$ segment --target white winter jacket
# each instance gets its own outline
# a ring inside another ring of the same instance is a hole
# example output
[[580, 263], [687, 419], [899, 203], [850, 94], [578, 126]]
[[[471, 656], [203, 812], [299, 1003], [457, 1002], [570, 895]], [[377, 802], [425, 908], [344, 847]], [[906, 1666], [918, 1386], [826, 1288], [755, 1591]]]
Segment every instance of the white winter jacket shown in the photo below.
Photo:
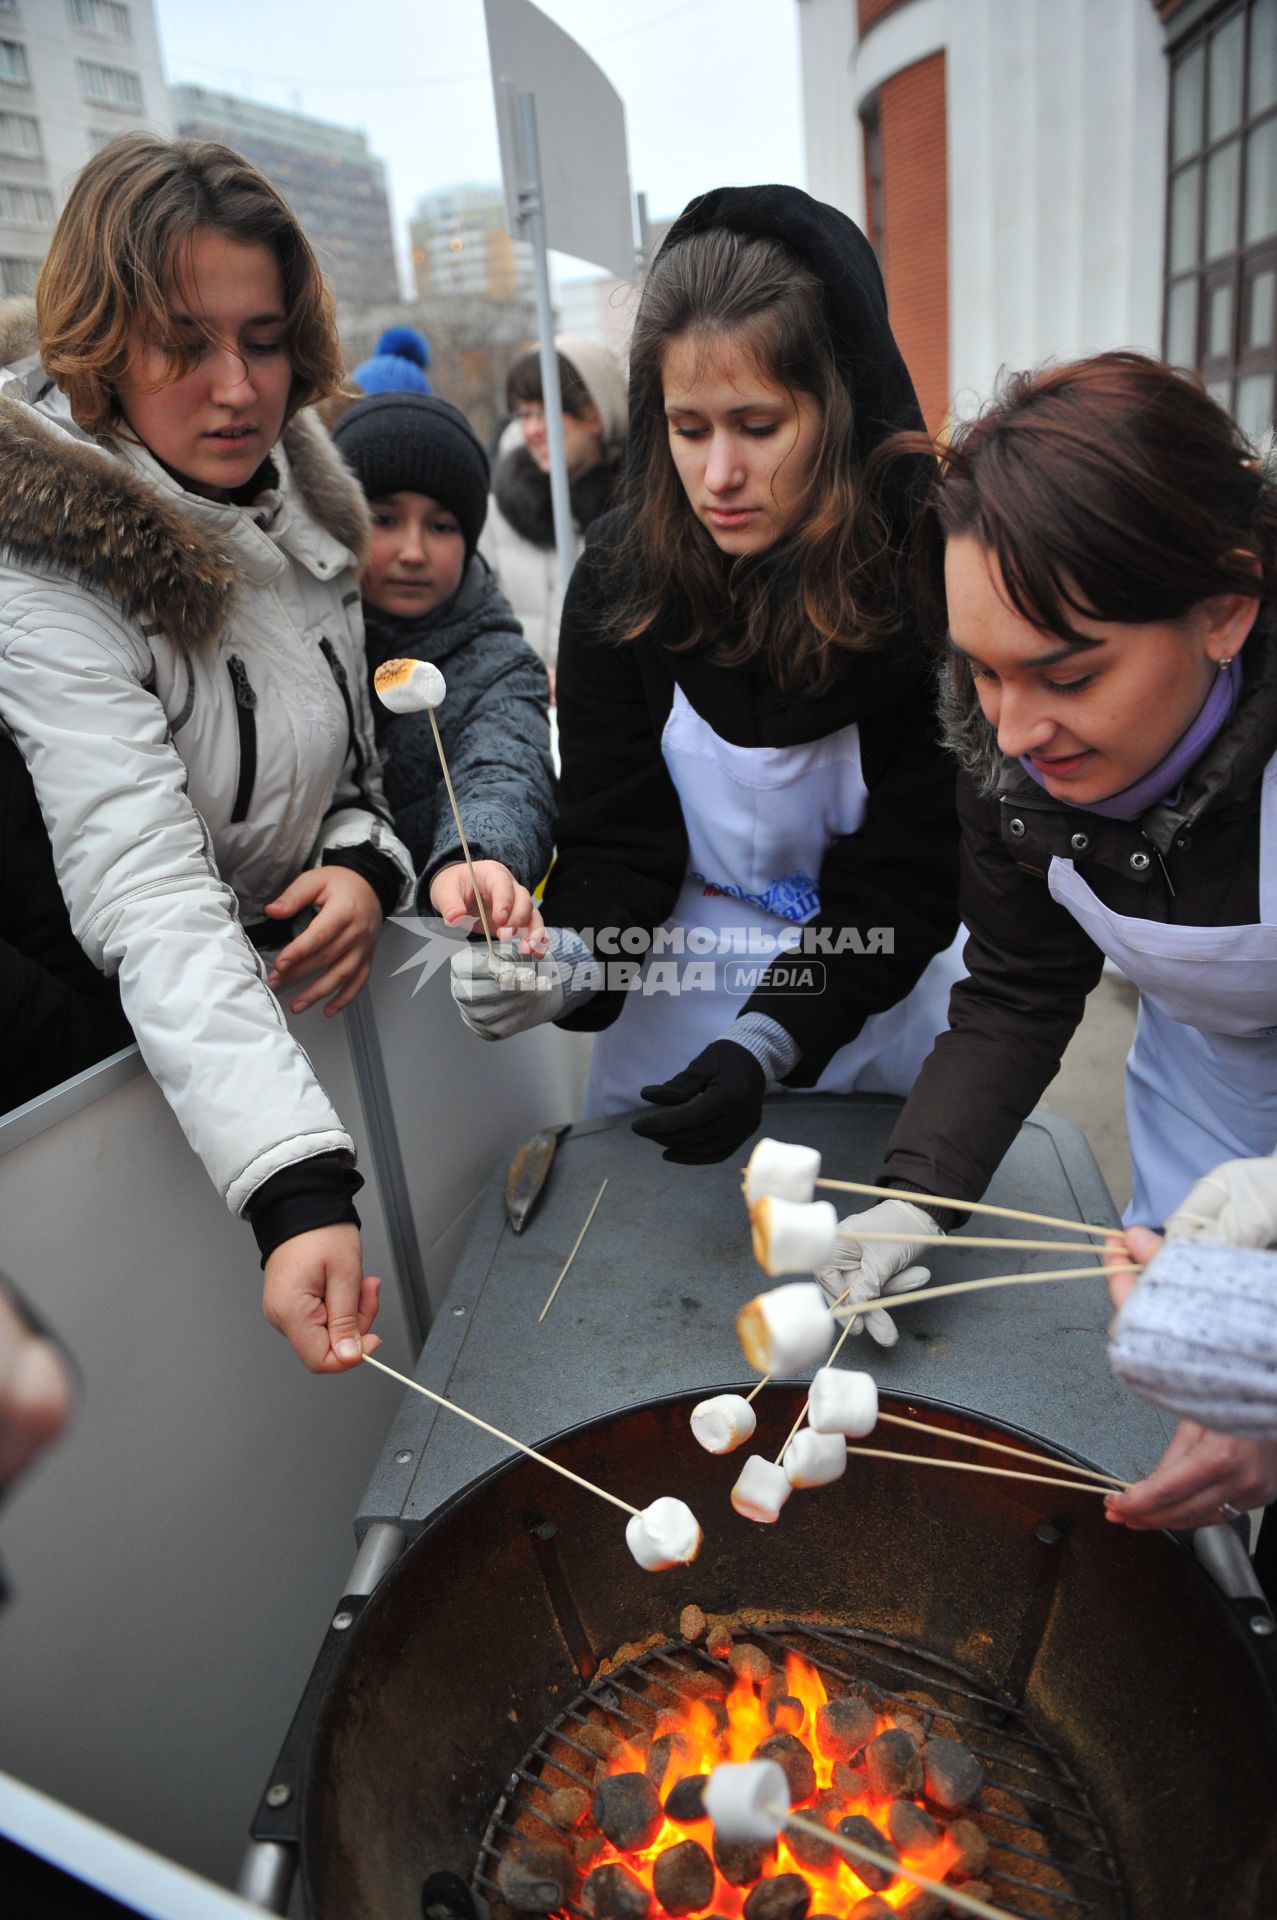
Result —
[[[279, 484], [243, 508], [190, 495], [140, 446], [88, 438], [33, 357], [0, 372], [0, 719], [13, 731], [33, 776], [76, 938], [103, 972], [119, 975], [122, 1000], [147, 1065], [229, 1206], [238, 1213], [266, 1178], [295, 1162], [353, 1145], [286, 1024], [244, 926], [263, 920], [265, 904], [329, 850], [371, 844], [403, 873], [402, 904], [412, 896], [412, 863], [389, 825], [373, 746], [355, 560], [368, 524], [361, 493], [311, 415], [298, 415], [272, 454]], [[33, 345], [28, 310], [0, 309], [0, 362]]]

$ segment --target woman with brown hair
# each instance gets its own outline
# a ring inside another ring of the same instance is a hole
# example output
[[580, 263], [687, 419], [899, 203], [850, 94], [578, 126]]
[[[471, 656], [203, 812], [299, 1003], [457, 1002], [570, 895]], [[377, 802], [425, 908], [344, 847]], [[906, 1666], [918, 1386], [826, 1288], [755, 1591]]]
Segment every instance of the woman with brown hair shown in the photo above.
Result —
[[[1191, 377], [1135, 353], [1112, 353], [1009, 380], [996, 400], [944, 447], [924, 528], [948, 618], [947, 735], [959, 759], [968, 978], [955, 989], [950, 1019], [896, 1124], [880, 1184], [977, 1200], [1054, 1073], [1107, 957], [1139, 988], [1139, 1019], [1127, 1067], [1127, 1118], [1134, 1174], [1127, 1226], [1187, 1231], [1204, 1210], [1212, 1238], [1237, 1237], [1237, 1222], [1253, 1215], [1247, 1160], [1277, 1144], [1277, 488], [1234, 424]], [[1131, 1525], [1190, 1527], [1277, 1495], [1277, 1443], [1224, 1437], [1184, 1421], [1158, 1471], [1132, 1492], [1110, 1497], [1110, 1515]], [[925, 1235], [963, 1216], [889, 1200], [842, 1222], [838, 1262], [821, 1279], [870, 1299], [919, 1249], [861, 1242], [868, 1229]]]
[[412, 863], [391, 830], [379, 784], [364, 677], [357, 568], [369, 524], [361, 492], [306, 409], [341, 377], [332, 306], [297, 220], [267, 181], [229, 149], [130, 134], [102, 150], [74, 183], [38, 281], [35, 310], [10, 302], [0, 317], [0, 487], [5, 501], [0, 569], [0, 717], [16, 739], [34, 783], [75, 935], [93, 963], [119, 979], [122, 1003], [147, 1064], [229, 1206], [253, 1224], [265, 1266], [264, 1310], [315, 1371], [353, 1364], [376, 1309], [377, 1282], [362, 1274], [352, 1142], [286, 1027], [270, 988], [287, 988], [293, 1012], [323, 1001], [336, 1014], [364, 984], [381, 921], [410, 891]]
[[721, 1160], [756, 1129], [768, 1080], [821, 1089], [906, 1091], [941, 1024], [958, 960], [953, 774], [938, 742], [927, 641], [902, 594], [897, 561], [912, 510], [907, 485], [875, 489], [865, 481], [866, 460], [886, 435], [920, 423], [915, 396], [888, 324], [881, 276], [869, 245], [847, 218], [793, 188], [719, 189], [692, 203], [669, 234], [645, 285], [632, 344], [630, 449], [621, 504], [598, 528], [571, 582], [560, 643], [561, 795], [557, 861], [542, 904], [552, 946], [537, 993], [506, 990], [469, 952], [454, 960], [454, 992], [470, 1025], [492, 1039], [547, 1019], [596, 1033], [586, 1108], [607, 1115], [651, 1102], [634, 1127], [683, 1162]]

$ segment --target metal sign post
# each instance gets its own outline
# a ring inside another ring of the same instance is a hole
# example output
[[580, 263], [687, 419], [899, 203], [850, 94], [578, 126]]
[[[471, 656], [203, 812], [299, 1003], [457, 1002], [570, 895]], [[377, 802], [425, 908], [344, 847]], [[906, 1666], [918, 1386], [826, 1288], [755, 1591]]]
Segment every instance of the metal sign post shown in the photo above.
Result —
[[538, 139], [535, 95], [523, 91], [516, 96], [519, 161], [518, 209], [519, 224], [531, 244], [534, 271], [543, 400], [550, 468], [550, 489], [561, 592], [565, 593], [575, 560], [572, 514], [563, 425], [563, 413], [557, 353], [555, 347]]

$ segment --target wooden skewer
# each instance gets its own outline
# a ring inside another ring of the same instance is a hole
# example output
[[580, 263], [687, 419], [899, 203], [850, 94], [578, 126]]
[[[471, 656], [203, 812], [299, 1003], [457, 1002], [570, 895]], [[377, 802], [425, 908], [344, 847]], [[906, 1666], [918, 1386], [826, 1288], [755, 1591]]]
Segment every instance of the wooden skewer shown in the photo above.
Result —
[[1026, 1449], [941, 1427], [907, 1416], [895, 1415], [879, 1410], [877, 1421], [918, 1431], [1007, 1455], [1025, 1461], [1039, 1461], [1075, 1475], [1101, 1482], [1127, 1491], [1132, 1483], [1115, 1476], [1071, 1462], [1063, 1462], [1035, 1454]]
[[368, 1354], [363, 1354], [362, 1364], [373, 1367], [395, 1380], [516, 1449], [542, 1465], [632, 1516], [639, 1516], [639, 1509], [595, 1484], [414, 1380]]
[[1086, 1254], [1099, 1259], [1105, 1257], [1105, 1249], [1086, 1242], [1071, 1243], [1060, 1240], [1045, 1240], [971, 1236], [960, 1233], [952, 1234], [916, 1235], [878, 1231], [857, 1232], [856, 1239], [868, 1243], [907, 1244], [911, 1246], [1022, 1250]]
[[564, 1279], [573, 1262], [591, 1223], [608, 1184], [606, 1176], [601, 1185], [574, 1244], [550, 1292], [538, 1318], [538, 1325], [543, 1322]]
[[[780, 1467], [785, 1452], [807, 1418], [810, 1405], [810, 1393], [805, 1398], [802, 1408], [789, 1433], [775, 1459], [774, 1464]], [[854, 1318], [847, 1321], [825, 1365], [832, 1366], [846, 1340], [855, 1326]]]
[[1107, 1236], [1120, 1233], [1121, 1229], [1116, 1227], [1091, 1225], [1073, 1220], [987, 1203], [928, 1195], [905, 1189], [897, 1189], [853, 1181], [820, 1177], [815, 1182], [815, 1186], [870, 1196], [880, 1199], [894, 1198], [928, 1209], [934, 1208], [951, 1209], [1067, 1229], [1075, 1233]]
[[[1012, 1920], [1010, 1915], [955, 1885], [937, 1882], [893, 1856], [887, 1856], [848, 1838], [803, 1815], [787, 1810], [783, 1817], [783, 1824], [827, 1841], [854, 1863], [869, 1863], [887, 1868], [892, 1873], [908, 1880], [913, 1884], [944, 1899], [950, 1908], [977, 1916], [979, 1920]], [[780, 1809], [770, 1807], [764, 1810], [775, 1818], [781, 1818]]]
[[453, 815], [475, 897], [476, 907], [487, 944], [491, 965], [495, 969], [497, 957], [470, 849], [452, 783], [444, 747], [433, 706], [427, 706], [427, 710]]
[[1097, 1494], [1107, 1494], [1111, 1489], [1080, 1479], [1059, 1478], [988, 1465], [982, 1462], [971, 1462], [944, 1460], [924, 1455], [860, 1446], [849, 1446], [848, 1452], [851, 1457], [859, 1455], [1000, 1477], [1051, 1485]]
[[[900, 1307], [973, 1291], [1024, 1284], [1034, 1284], [1078, 1277], [1105, 1278], [1107, 1271], [1092, 1266], [988, 1277], [903, 1294], [877, 1296], [861, 1304], [831, 1309], [835, 1319], [841, 1321], [863, 1315], [877, 1308], [893, 1313]], [[1125, 1263], [1107, 1270], [1111, 1274], [1141, 1271], [1134, 1263]]]

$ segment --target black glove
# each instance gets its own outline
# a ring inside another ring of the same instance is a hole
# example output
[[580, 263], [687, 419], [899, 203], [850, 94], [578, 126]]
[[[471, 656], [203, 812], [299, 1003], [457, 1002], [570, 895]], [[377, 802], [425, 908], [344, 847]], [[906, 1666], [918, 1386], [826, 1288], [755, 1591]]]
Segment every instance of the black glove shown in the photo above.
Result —
[[731, 1040], [717, 1040], [704, 1050], [682, 1071], [667, 1082], [641, 1088], [641, 1097], [659, 1110], [643, 1114], [632, 1123], [632, 1132], [664, 1145], [664, 1160], [680, 1164], [711, 1164], [725, 1159], [759, 1128], [767, 1077], [763, 1068], [749, 1051]]

